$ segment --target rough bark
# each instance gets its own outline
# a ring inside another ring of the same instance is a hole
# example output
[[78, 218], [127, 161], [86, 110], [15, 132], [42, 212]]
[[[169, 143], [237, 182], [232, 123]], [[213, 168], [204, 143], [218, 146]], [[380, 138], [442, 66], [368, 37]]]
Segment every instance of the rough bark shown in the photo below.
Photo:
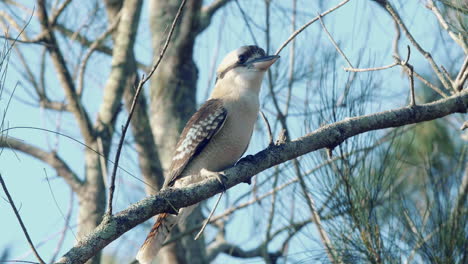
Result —
[[[105, 188], [101, 169], [100, 156], [93, 151], [87, 149], [85, 152], [85, 178], [84, 189], [78, 196], [79, 205], [78, 210], [77, 225], [78, 223], [77, 234], [77, 238], [80, 239], [85, 237], [90, 233], [101, 223], [106, 207], [106, 193], [104, 192]], [[90, 260], [85, 263], [89, 264], [99, 264], [100, 262], [101, 253], [99, 250]], [[93, 145], [94, 149], [98, 149], [96, 145]]]

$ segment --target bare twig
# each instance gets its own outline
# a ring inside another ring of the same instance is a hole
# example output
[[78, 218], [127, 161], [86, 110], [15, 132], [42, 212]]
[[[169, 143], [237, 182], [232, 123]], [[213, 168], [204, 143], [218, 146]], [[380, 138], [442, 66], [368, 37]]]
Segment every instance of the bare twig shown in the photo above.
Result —
[[105, 215], [109, 217], [112, 216], [112, 203], [115, 187], [115, 181], [117, 169], [121, 151], [123, 144], [126, 132], [130, 124], [131, 118], [135, 109], [136, 102], [144, 84], [149, 80], [155, 71], [158, 67], [167, 49], [172, 36], [176, 25], [179, 20], [182, 11], [187, 0], [183, 0], [180, 6], [172, 23], [168, 36], [156, 62], [149, 73], [140, 80], [136, 88], [135, 96], [134, 97], [127, 120], [122, 130], [122, 135], [121, 135], [116, 154], [115, 163], [111, 177], [111, 180], [109, 190], [108, 210]]
[[263, 112], [264, 111], [260, 111], [260, 114], [264, 122], [267, 129], [268, 134], [269, 138], [269, 146], [274, 145], [274, 140], [272, 132], [271, 127], [268, 120]]
[[[436, 92], [444, 98], [447, 98], [448, 96], [448, 95], [435, 85], [430, 82], [427, 80], [422, 76], [417, 73], [418, 72], [413, 71], [413, 75], [417, 78], [427, 86]], [[408, 65], [401, 65], [404, 67], [408, 70]]]
[[45, 263], [40, 256], [35, 247], [29, 235], [18, 211], [10, 194], [5, 183], [1, 174], [0, 175], [0, 182], [9, 202], [19, 222], [25, 236], [34, 254], [41, 264], [45, 264]]
[[349, 2], [349, 0], [345, 0], [343, 1], [334, 7], [322, 13], [317, 17], [314, 18], [305, 24], [300, 28], [293, 33], [280, 47], [275, 53], [275, 55], [278, 55], [286, 45], [290, 42], [300, 33], [306, 28], [318, 20], [319, 20], [320, 17], [323, 17], [330, 13], [334, 11], [348, 2]]
[[82, 61], [81, 61], [79, 74], [77, 87], [77, 94], [81, 97], [83, 93], [84, 81], [84, 77], [87, 65], [87, 63], [92, 54], [99, 48], [102, 43], [107, 37], [107, 36], [115, 30], [119, 23], [120, 19], [120, 13], [117, 18], [115, 18], [113, 22], [105, 32], [104, 32], [92, 42]]
[[74, 210], [74, 195], [73, 191], [70, 191], [70, 200], [68, 206], [68, 210], [66, 216], [64, 216], [64, 219], [65, 223], [60, 236], [56, 249], [53, 254], [49, 261], [50, 263], [54, 263], [65, 241], [65, 238], [68, 230], [71, 232], [75, 239], [76, 240], [77, 239], [70, 224], [71, 217]]
[[414, 82], [414, 78], [413, 76], [414, 70], [412, 65], [408, 65], [409, 69], [409, 74], [408, 72], [410, 84], [410, 106], [416, 106], [415, 95]]
[[79, 98], [76, 91], [72, 76], [68, 68], [62, 52], [59, 47], [59, 44], [49, 23], [45, 0], [38, 0], [38, 16], [43, 32], [45, 32], [45, 41], [52, 45], [47, 47], [49, 52], [54, 66], [57, 72], [57, 76], [64, 90], [72, 113], [74, 114], [82, 135], [87, 144], [92, 144], [94, 137], [94, 133], [89, 116]]
[[468, 193], [468, 163], [467, 165], [464, 174], [462, 178], [461, 183], [459, 188], [455, 206], [452, 213], [452, 217], [461, 213], [463, 209], [466, 204]]
[[405, 24], [402, 20], [397, 12], [389, 2], [390, 1], [384, 1], [386, 2], [382, 5], [385, 9], [391, 16], [393, 19], [403, 31], [403, 32], [415, 48], [424, 56], [431, 66], [433, 70], [436, 74], [438, 78], [446, 89], [449, 90], [451, 89], [451, 80], [447, 80], [429, 52], [425, 51], [415, 39], [409, 31]]
[[247, 18], [247, 14], [245, 13], [238, 0], [235, 0], [236, 5], [241, 13], [243, 19], [246, 25], [251, 37], [254, 42], [255, 45], [258, 45], [255, 35], [253, 32], [253, 31]]
[[[422, 76], [417, 73], [413, 68], [412, 73], [412, 74], [427, 86], [436, 92], [444, 98], [448, 98], [448, 95], [435, 85], [430, 82]], [[405, 70], [410, 71], [409, 65], [403, 60], [401, 59], [397, 49], [397, 44], [396, 46], [397, 39], [395, 40], [394, 53], [395, 63], [405, 68]], [[396, 31], [398, 32], [397, 37], [398, 39], [399, 35], [399, 28], [397, 24], [396, 26]], [[408, 52], [406, 62], [409, 58], [409, 52]]]
[[414, 69], [412, 65], [410, 64], [409, 63], [410, 56], [411, 54], [411, 50], [409, 46], [407, 46], [407, 57], [405, 61], [401, 62], [402, 66], [406, 66], [408, 69], [408, 73], [410, 84], [410, 106], [413, 107], [416, 105], [415, 99], [414, 82], [414, 76], [413, 78]]
[[205, 100], [209, 97], [210, 91], [209, 87], [210, 88], [212, 84], [214, 79], [216, 80], [215, 75], [216, 77], [216, 64], [219, 58], [219, 54], [220, 46], [222, 42], [222, 39], [224, 31], [223, 31], [225, 24], [226, 20], [222, 19], [220, 23], [217, 36], [216, 45], [212, 52], [209, 71], [210, 73], [209, 77], [208, 77], [205, 94], [203, 99]]
[[[108, 167], [106, 161], [106, 157], [105, 159], [104, 155], [99, 155], [99, 162], [102, 176], [104, 185], [107, 189], [108, 185]], [[98, 136], [97, 139], [97, 146], [99, 153], [104, 153], [104, 146], [103, 142], [102, 137]]]
[[299, 162], [294, 158], [293, 162], [297, 177], [298, 177], [300, 187], [301, 187], [304, 196], [307, 202], [307, 207], [308, 205], [311, 215], [311, 219], [315, 224], [316, 226], [328, 257], [331, 263], [342, 263], [342, 262], [336, 251], [333, 246], [330, 239], [321, 222], [321, 219], [317, 211], [313, 197], [309, 193], [302, 173], [299, 166]]
[[[28, 38], [27, 34], [24, 32], [27, 26], [28, 26], [34, 15], [34, 9], [29, 13], [31, 13], [27, 21], [24, 26], [20, 26], [9, 14], [4, 11], [0, 11], [0, 17], [2, 17], [5, 21], [9, 23], [9, 27], [5, 26], [7, 32], [10, 25], [11, 26], [19, 32], [17, 36], [18, 37], [12, 38], [7, 35], [9, 34], [1, 35], [0, 34], [0, 38], [20, 43], [35, 43], [39, 44], [39, 42], [42, 38], [43, 37], [39, 37], [32, 40]], [[23, 38], [20, 41], [19, 37]], [[42, 35], [44, 34], [39, 34]]]
[[459, 92], [460, 91], [463, 89], [464, 84], [466, 81], [468, 77], [468, 54], [465, 58], [460, 70], [457, 76], [454, 81], [454, 87], [455, 91]]
[[445, 19], [442, 15], [439, 10], [435, 4], [432, 0], [427, 0], [427, 4], [426, 7], [432, 11], [436, 17], [439, 22], [441, 26], [449, 35], [463, 50], [466, 55], [468, 55], [468, 48], [467, 43], [466, 43], [462, 34], [457, 34], [451, 30], [449, 25]]
[[395, 62], [389, 65], [379, 67], [367, 68], [355, 68], [345, 67], [344, 70], [346, 71], [355, 72], [359, 72], [376, 71], [383, 70], [391, 68], [398, 65], [400, 63]]
[[[382, 5], [388, 13], [392, 16], [394, 24], [395, 30], [395, 37], [392, 45], [393, 47], [393, 51], [395, 59], [396, 57], [396, 62], [393, 64], [379, 68], [375, 69], [377, 70], [389, 68], [396, 66], [394, 64], [400, 65], [406, 68], [406, 70], [410, 70], [409, 69], [406, 65], [402, 65], [402, 59], [401, 59], [399, 54], [398, 43], [400, 39], [401, 35], [400, 24], [399, 26], [399, 21], [394, 18], [393, 17], [391, 13], [384, 7], [386, 6], [382, 4]], [[436, 92], [444, 98], [448, 97], [449, 96], [435, 85], [433, 84], [413, 70], [413, 75], [426, 85], [426, 86], [430, 88]]]
[[200, 230], [195, 237], [194, 240], [197, 240], [201, 235], [205, 229], [208, 223], [210, 222], [213, 215], [224, 193], [225, 192], [221, 192], [210, 213], [208, 217], [203, 224]]
[[327, 29], [322, 19], [320, 14], [318, 14], [318, 17], [320, 22], [322, 26], [322, 27], [330, 40], [335, 48], [342, 56], [346, 61], [348, 63], [349, 67], [354, 69], [354, 67], [350, 61], [338, 45], [333, 38], [330, 33]]
[[68, 5], [73, 1], [71, 0], [65, 0], [58, 8], [54, 10], [49, 20], [49, 24], [52, 26], [54, 26], [56, 23], [59, 17], [63, 12]]
[[[277, 94], [274, 90], [273, 78], [271, 69], [268, 69], [267, 73], [268, 83], [269, 92], [273, 102], [274, 107], [276, 111], [277, 119], [280, 123], [285, 133], [285, 138], [289, 138], [286, 119], [287, 117], [285, 116], [280, 108], [278, 99]], [[265, 0], [265, 23], [266, 51], [269, 55], [270, 40], [271, 36], [270, 35], [270, 25], [271, 27], [270, 18], [270, 8], [271, 0]]]
[[[285, 116], [288, 116], [292, 95], [293, 83], [294, 85], [295, 79], [295, 71], [296, 49], [295, 44], [296, 42], [294, 38], [291, 43], [289, 54], [288, 80], [287, 86], [288, 90], [286, 98], [286, 100], [284, 112]], [[296, 31], [296, 27], [297, 5], [297, 0], [292, 0], [292, 5], [291, 29], [292, 32]], [[287, 262], [286, 259], [285, 262]]]
[[[273, 227], [273, 223], [276, 213], [277, 197], [277, 193], [276, 191], [272, 193], [271, 198], [271, 204], [267, 220], [266, 232], [264, 233], [266, 234], [265, 239], [265, 246], [262, 247], [263, 254], [262, 254], [264, 259], [267, 264], [272, 263], [272, 261], [268, 253], [268, 243], [272, 241], [272, 236], [271, 231]], [[274, 179], [272, 187], [274, 191], [275, 190], [278, 184], [279, 177], [280, 175], [279, 170], [279, 166], [275, 166], [275, 168]]]

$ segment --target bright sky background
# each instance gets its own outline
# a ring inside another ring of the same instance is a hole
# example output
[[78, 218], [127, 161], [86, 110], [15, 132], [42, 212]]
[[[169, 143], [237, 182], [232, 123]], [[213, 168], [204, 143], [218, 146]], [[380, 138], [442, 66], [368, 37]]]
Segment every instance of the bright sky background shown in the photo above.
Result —
[[[47, 261], [54, 252], [64, 225], [64, 217], [70, 206], [70, 189], [61, 179], [56, 177], [54, 170], [40, 162], [21, 153], [4, 149], [0, 156], [0, 171], [20, 211], [23, 220], [42, 257]], [[361, 60], [361, 68], [387, 65], [393, 62], [391, 48], [394, 32], [392, 21], [376, 5], [368, 0], [351, 0], [348, 4], [328, 16], [324, 20], [329, 30], [353, 63], [357, 65], [359, 50], [365, 46], [365, 55]], [[218, 39], [224, 43], [218, 50], [217, 64], [228, 51], [253, 42], [235, 4], [231, 4], [216, 14], [209, 29], [198, 37], [195, 49], [195, 58], [199, 69], [198, 96], [200, 102], [206, 98], [208, 87], [211, 91], [212, 84], [208, 85], [213, 55]], [[45, 113], [36, 107], [25, 104], [20, 101], [33, 102], [24, 90], [30, 89], [16, 70], [21, 67], [13, 53], [6, 81], [6, 88], [0, 101], [0, 114], [4, 113], [12, 88], [19, 83], [6, 117], [8, 127], [23, 126], [45, 128], [55, 130], [58, 114]], [[66, 138], [31, 129], [16, 129], [8, 131], [8, 135], [47, 149], [58, 143], [60, 153], [76, 172], [83, 176], [83, 146]], [[401, 5], [392, 1], [420, 44], [430, 52], [440, 45], [433, 37], [437, 24], [433, 15], [418, 1], [406, 1]], [[0, 202], [0, 249], [12, 248], [10, 259], [34, 260], [18, 223], [8, 203], [3, 198]], [[381, 78], [387, 90], [379, 92], [384, 100], [376, 102], [369, 112], [404, 105], [407, 97], [407, 80], [401, 73], [401, 69], [395, 68], [375, 74], [374, 78]], [[92, 65], [87, 70], [85, 101], [91, 117], [95, 119], [105, 79], [109, 72], [109, 67], [100, 67], [109, 63], [109, 57], [95, 53]], [[316, 46], [321, 50], [332, 46], [317, 22], [304, 31], [297, 39], [297, 50], [306, 58], [316, 58], [317, 50], [312, 48]], [[121, 171], [118, 178], [116, 197], [116, 209], [120, 210], [145, 196], [142, 184]], [[148, 223], [131, 231], [105, 249], [104, 252], [117, 253], [122, 257], [132, 258], [149, 229]], [[290, 10], [291, 0], [273, 0], [273, 32], [271, 52], [275, 51], [290, 34], [290, 21], [280, 13], [281, 9]], [[247, 248], [258, 244], [258, 238], [252, 237], [252, 232], [257, 226], [245, 223], [255, 211], [247, 209], [241, 219], [235, 219], [228, 230], [228, 239], [236, 237], [236, 241], [245, 241], [241, 245]], [[148, 30], [147, 9], [143, 7], [142, 20], [135, 50], [138, 60], [150, 64], [152, 54]], [[298, 1], [298, 26], [341, 1], [324, 1], [324, 9], [317, 9], [317, 1]], [[69, 114], [63, 114], [60, 122], [61, 132], [75, 138], [80, 137]], [[257, 0], [253, 1], [239, 0], [244, 9], [255, 7], [258, 12], [254, 18], [256, 22], [263, 23], [263, 1]], [[74, 230], [67, 232], [65, 244], [60, 251], [59, 256], [68, 250], [74, 241], [76, 209], [76, 197], [70, 229]], [[261, 131], [257, 130], [247, 154], [259, 152], [267, 143]], [[134, 175], [139, 175], [135, 156], [123, 155], [120, 165]], [[297, 252], [308, 249], [313, 245], [320, 245], [303, 237], [295, 243]], [[426, 63], [418, 53], [413, 50], [411, 60], [416, 69], [426, 67]], [[308, 130], [294, 119], [290, 125], [294, 128], [293, 138], [297, 137]], [[231, 198], [250, 189], [248, 185], [242, 184], [229, 191]], [[55, 88], [55, 98], [63, 98], [59, 86], [52, 78], [47, 78], [47, 85]], [[431, 54], [441, 63], [454, 51]], [[285, 48], [282, 53], [281, 64], [287, 65], [289, 49]], [[25, 55], [40, 62], [40, 55], [31, 51]], [[315, 235], [315, 227], [310, 224], [305, 233]], [[78, 1], [72, 4], [86, 6], [83, 11], [89, 10], [90, 4]], [[265, 47], [264, 36], [258, 35], [259, 46]], [[406, 40], [402, 39], [401, 54], [405, 54]], [[348, 73], [338, 72], [339, 77], [344, 81]], [[77, 15], [68, 18], [79, 22], [82, 16]], [[47, 76], [55, 74], [52, 67], [48, 67]], [[27, 30], [38, 28], [35, 20]], [[358, 78], [366, 79], [367, 73], [361, 73]], [[266, 98], [267, 90], [263, 89], [261, 98]], [[227, 258], [218, 258], [216, 263], [222, 263]], [[125, 113], [120, 115], [120, 122], [127, 117]], [[223, 212], [224, 204], [216, 211]], [[131, 188], [131, 194], [123, 189]], [[22, 1], [30, 5], [33, 1]], [[346, 61], [340, 60], [344, 67]], [[0, 197], [6, 198], [1, 191]], [[266, 104], [265, 108], [273, 109]]]

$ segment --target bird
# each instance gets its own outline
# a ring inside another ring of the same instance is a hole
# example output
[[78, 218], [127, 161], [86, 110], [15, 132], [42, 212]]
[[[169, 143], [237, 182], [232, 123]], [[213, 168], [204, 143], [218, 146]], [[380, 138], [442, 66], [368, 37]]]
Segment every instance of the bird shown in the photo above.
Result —
[[[243, 46], [228, 53], [217, 68], [215, 86], [209, 98], [189, 120], [184, 128], [176, 145], [174, 155], [162, 188], [175, 188], [202, 180], [200, 176], [202, 170], [213, 172], [220, 172], [232, 166], [240, 159], [247, 149], [250, 141], [260, 108], [259, 97], [261, 86], [265, 72], [279, 59], [279, 55], [267, 55], [263, 49], [255, 45]], [[179, 210], [177, 215], [166, 213], [159, 214], [155, 223], [137, 254], [136, 259], [142, 264], [149, 264], [156, 256], [175, 225], [183, 223], [197, 205], [192, 205]]]

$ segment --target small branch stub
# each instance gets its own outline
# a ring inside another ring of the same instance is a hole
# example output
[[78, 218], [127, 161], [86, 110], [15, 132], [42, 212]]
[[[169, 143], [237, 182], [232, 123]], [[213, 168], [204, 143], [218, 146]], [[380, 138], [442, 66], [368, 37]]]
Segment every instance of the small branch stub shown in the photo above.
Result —
[[414, 81], [414, 69], [412, 65], [408, 63], [411, 55], [411, 50], [409, 45], [407, 45], [407, 57], [405, 61], [401, 61], [400, 63], [402, 66], [407, 68], [408, 72], [409, 81], [410, 89], [410, 106], [412, 107], [416, 106], [415, 98]]

